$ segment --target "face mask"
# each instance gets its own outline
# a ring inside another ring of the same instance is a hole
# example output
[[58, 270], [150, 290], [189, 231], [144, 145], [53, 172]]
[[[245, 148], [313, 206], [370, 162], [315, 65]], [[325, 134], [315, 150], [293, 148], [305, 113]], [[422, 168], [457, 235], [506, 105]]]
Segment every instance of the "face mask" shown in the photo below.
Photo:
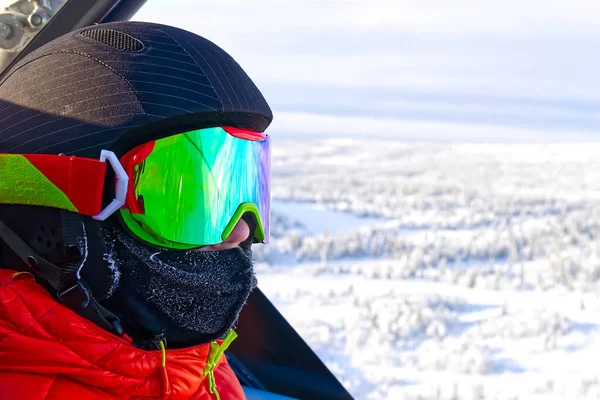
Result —
[[192, 251], [154, 250], [138, 243], [118, 227], [105, 228], [104, 235], [108, 251], [108, 261], [120, 270], [121, 276], [119, 287], [103, 305], [118, 314], [125, 329], [137, 342], [162, 334], [171, 347], [184, 347], [212, 341], [224, 335], [234, 324], [251, 291], [256, 285], [251, 251], [238, 248], [221, 251]]

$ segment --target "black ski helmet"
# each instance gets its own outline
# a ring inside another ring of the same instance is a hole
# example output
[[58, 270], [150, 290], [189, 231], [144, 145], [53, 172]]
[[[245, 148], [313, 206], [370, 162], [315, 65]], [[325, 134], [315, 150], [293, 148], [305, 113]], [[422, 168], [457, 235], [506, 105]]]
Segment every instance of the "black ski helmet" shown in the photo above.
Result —
[[193, 129], [228, 125], [264, 132], [272, 119], [272, 113], [261, 93], [239, 65], [223, 50], [211, 42], [197, 35], [174, 27], [142, 22], [119, 22], [93, 26], [66, 34], [31, 53], [13, 67], [0, 82], [0, 152], [62, 154], [98, 158], [101, 149], [111, 149], [119, 155], [120, 151], [174, 132], [179, 133], [188, 127]]
[[[98, 158], [102, 149], [112, 150], [119, 156], [142, 143], [190, 130], [220, 126], [232, 126], [263, 132], [272, 120], [272, 113], [263, 96], [243, 70], [227, 53], [211, 42], [195, 34], [170, 26], [139, 22], [119, 22], [88, 27], [67, 34], [30, 53], [7, 72], [0, 82], [0, 153], [66, 154], [72, 156]], [[23, 270], [33, 270], [57, 297], [70, 307], [108, 329], [114, 326], [114, 319], [95, 302], [109, 296], [111, 290], [110, 267], [104, 258], [105, 252], [100, 223], [87, 217], [56, 209], [26, 206], [0, 205], [0, 260], [11, 263], [21, 262]], [[112, 199], [114, 187], [110, 174], [106, 180], [105, 205]]]

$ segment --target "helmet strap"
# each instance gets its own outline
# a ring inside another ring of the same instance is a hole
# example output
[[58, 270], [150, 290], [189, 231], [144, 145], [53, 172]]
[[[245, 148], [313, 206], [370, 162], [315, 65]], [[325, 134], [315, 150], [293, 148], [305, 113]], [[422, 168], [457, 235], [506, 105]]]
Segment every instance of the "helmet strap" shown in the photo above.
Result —
[[86, 232], [84, 219], [81, 215], [61, 210], [61, 219], [63, 235], [63, 241], [67, 256], [66, 261], [57, 266], [40, 255], [0, 219], [0, 239], [19, 257], [30, 272], [47, 283], [53, 290], [58, 301], [82, 316], [90, 320], [105, 329], [122, 337], [123, 330], [117, 316], [112, 313], [98, 303], [85, 280], [81, 277], [80, 273], [87, 260], [88, 252], [88, 238]]

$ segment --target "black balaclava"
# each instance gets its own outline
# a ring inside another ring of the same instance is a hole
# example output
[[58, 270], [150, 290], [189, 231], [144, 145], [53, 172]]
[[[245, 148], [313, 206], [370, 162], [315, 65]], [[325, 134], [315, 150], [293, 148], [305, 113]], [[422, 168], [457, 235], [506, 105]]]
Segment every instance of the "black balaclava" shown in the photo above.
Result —
[[118, 315], [125, 330], [144, 346], [148, 346], [147, 340], [163, 336], [171, 347], [183, 347], [211, 341], [224, 335], [234, 324], [251, 291], [256, 285], [251, 250], [241, 248], [219, 251], [205, 251], [155, 250], [139, 243], [117, 226], [104, 229], [105, 242], [107, 246], [107, 261], [120, 271], [120, 283], [114, 294], [102, 304]]
[[[88, 255], [80, 273], [99, 303], [118, 316], [125, 332], [132, 337], [138, 346], [149, 349], [156, 348], [158, 338], [162, 339], [172, 348], [185, 347], [212, 341], [222, 336], [233, 326], [251, 291], [256, 285], [250, 246], [251, 238], [241, 243], [241, 247], [222, 251], [191, 251], [155, 249], [137, 241], [115, 221], [103, 223], [84, 217]], [[19, 205], [0, 205], [0, 219], [32, 247], [43, 258], [57, 265], [65, 261], [65, 248], [62, 242], [60, 210]], [[0, 265], [25, 271], [29, 268], [0, 241]], [[252, 232], [256, 226], [253, 218], [245, 218]], [[22, 221], [36, 221], [27, 224]]]

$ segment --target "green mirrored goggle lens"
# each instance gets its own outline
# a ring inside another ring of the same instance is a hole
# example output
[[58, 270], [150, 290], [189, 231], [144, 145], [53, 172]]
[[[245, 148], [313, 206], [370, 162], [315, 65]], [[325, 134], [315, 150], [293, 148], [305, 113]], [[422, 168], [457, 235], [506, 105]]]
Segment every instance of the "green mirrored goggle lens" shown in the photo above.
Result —
[[132, 179], [135, 205], [128, 202], [129, 210], [122, 210], [123, 220], [130, 230], [141, 239], [159, 246], [175, 248], [191, 248], [222, 243], [245, 213], [253, 213], [258, 225], [254, 236], [257, 241], [268, 242], [269, 234], [270, 189], [270, 138], [261, 141], [247, 140], [232, 136], [221, 128], [210, 128], [185, 133], [157, 140], [145, 149], [150, 153], [138, 164], [134, 165]]

